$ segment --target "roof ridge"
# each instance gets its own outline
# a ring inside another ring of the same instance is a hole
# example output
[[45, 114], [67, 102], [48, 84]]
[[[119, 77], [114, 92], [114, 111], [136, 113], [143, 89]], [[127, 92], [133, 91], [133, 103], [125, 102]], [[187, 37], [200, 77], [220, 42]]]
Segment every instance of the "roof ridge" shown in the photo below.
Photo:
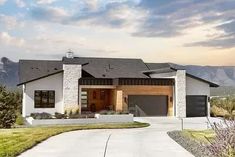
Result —
[[119, 57], [115, 58], [103, 57], [76, 57], [72, 58], [65, 58], [68, 59], [117, 59], [130, 60], [141, 60], [144, 61], [140, 58], [123, 58]]

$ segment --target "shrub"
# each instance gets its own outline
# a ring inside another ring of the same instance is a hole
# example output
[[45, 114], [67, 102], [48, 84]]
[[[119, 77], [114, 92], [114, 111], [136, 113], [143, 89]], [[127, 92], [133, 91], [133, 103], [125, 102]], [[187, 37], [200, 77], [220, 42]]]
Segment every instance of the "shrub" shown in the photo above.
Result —
[[70, 117], [68, 118], [74, 119], [81, 118], [81, 115], [79, 114], [72, 114], [68, 116]]
[[31, 113], [31, 115], [29, 115], [35, 119], [52, 119], [53, 118], [51, 114], [44, 112], [42, 113]]
[[5, 87], [1, 86], [0, 87], [0, 127], [7, 128], [11, 128], [14, 124], [16, 120], [16, 104], [18, 100], [14, 97], [14, 93], [7, 91]]
[[67, 117], [67, 115], [66, 114], [62, 114], [57, 112], [55, 112], [55, 118], [58, 119], [66, 119]]
[[216, 135], [215, 139], [211, 140], [207, 138], [208, 142], [209, 140], [210, 145], [208, 146], [207, 147], [209, 151], [211, 156], [216, 157], [234, 157], [235, 155], [235, 121], [231, 121], [225, 120], [223, 123], [217, 124], [212, 125], [213, 130], [215, 131]]
[[224, 116], [229, 114], [230, 113], [226, 110], [222, 108], [217, 106], [218, 105], [213, 105], [211, 108], [211, 112], [212, 116], [219, 117], [224, 117]]
[[228, 97], [222, 98], [212, 98], [211, 101], [211, 112], [213, 116], [223, 116], [223, 118], [226, 114], [226, 116], [231, 115], [233, 115], [233, 113], [235, 110], [235, 97], [229, 96]]
[[16, 124], [19, 125], [24, 125], [24, 119], [20, 113], [17, 113]]

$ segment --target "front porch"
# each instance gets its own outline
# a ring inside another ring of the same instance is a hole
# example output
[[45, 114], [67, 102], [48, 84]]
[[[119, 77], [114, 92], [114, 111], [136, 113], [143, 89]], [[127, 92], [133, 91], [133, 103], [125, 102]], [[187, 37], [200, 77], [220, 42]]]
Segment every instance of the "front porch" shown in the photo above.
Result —
[[81, 114], [94, 113], [99, 113], [104, 111], [127, 112], [134, 114], [136, 116], [174, 116], [174, 80], [172, 79], [109, 79], [83, 78], [79, 80], [79, 89], [80, 93], [79, 98]]
[[114, 94], [115, 90], [114, 89], [98, 88], [86, 88], [86, 87], [81, 89], [81, 112], [84, 113], [88, 112], [97, 113], [104, 110], [115, 110]]

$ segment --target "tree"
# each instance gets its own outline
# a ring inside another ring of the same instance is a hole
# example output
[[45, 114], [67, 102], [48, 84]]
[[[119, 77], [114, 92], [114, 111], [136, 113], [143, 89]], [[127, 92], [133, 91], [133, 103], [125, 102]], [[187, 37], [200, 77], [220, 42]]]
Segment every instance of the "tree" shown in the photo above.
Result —
[[11, 92], [7, 91], [5, 87], [1, 86], [0, 87], [0, 127], [5, 128], [11, 128], [14, 124], [16, 120], [17, 100], [18, 102], [17, 98], [13, 92]]

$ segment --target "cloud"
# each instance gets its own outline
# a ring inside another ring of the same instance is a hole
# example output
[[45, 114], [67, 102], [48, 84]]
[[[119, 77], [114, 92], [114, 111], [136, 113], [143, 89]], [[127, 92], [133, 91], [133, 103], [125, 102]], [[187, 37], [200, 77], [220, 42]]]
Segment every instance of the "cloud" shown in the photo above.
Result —
[[0, 5], [2, 5], [8, 0], [0, 0]]
[[50, 4], [56, 1], [57, 0], [36, 0], [38, 4]]
[[26, 6], [26, 3], [22, 0], [16, 0], [16, 5], [21, 8], [22, 8]]
[[75, 25], [81, 25], [89, 27], [96, 26], [106, 27], [111, 28], [126, 28], [129, 26], [133, 26], [140, 21], [145, 16], [145, 12], [139, 8], [140, 9], [130, 6], [134, 3], [114, 2], [107, 3], [104, 7], [99, 7], [99, 9], [97, 8], [98, 4], [97, 5], [97, 0], [89, 0], [91, 1], [86, 1], [86, 3], [85, 7], [78, 11], [72, 14], [69, 14], [64, 10], [60, 8], [50, 7], [36, 7], [31, 10], [31, 14], [34, 19], [52, 22], [56, 22], [62, 24]]
[[64, 20], [68, 15], [66, 11], [64, 9], [56, 7], [34, 7], [31, 12], [31, 15], [34, 19], [44, 21], [59, 22], [63, 22]]
[[8, 32], [0, 32], [0, 43], [8, 46], [13, 46], [22, 47], [20, 46], [24, 45], [25, 42], [24, 39], [20, 38], [17, 38], [9, 35]]
[[215, 37], [208, 40], [196, 42], [189, 43], [185, 44], [185, 46], [190, 47], [196, 46], [207, 47], [223, 48], [231, 48], [235, 47], [235, 21], [230, 21], [215, 27], [215, 29], [222, 31], [223, 31], [223, 34]]
[[[226, 0], [222, 1], [218, 0], [213, 0], [213, 2], [209, 0], [181, 1], [166, 0], [152, 1], [146, 0], [142, 0], [138, 7], [142, 8], [148, 11], [148, 15], [141, 25], [132, 34], [133, 36], [144, 37], [178, 37], [182, 35], [186, 35], [187, 30], [209, 24], [216, 24], [220, 26], [213, 27], [210, 29], [214, 29], [218, 32], [223, 32], [223, 34], [219, 36], [215, 37], [211, 37], [208, 39], [203, 41], [187, 43], [185, 46], [200, 46], [207, 47], [226, 48], [230, 48], [235, 47], [235, 36], [234, 38], [235, 30], [235, 26], [234, 22], [226, 22], [235, 20], [235, 1], [231, 0]], [[224, 23], [220, 25], [220, 23]]]
[[96, 10], [98, 6], [98, 0], [87, 0], [85, 1], [86, 7], [90, 10]]
[[[109, 3], [111, 4], [107, 4], [106, 7], [97, 11], [88, 11], [82, 14], [83, 15], [79, 14], [75, 15], [68, 21], [71, 23], [75, 23], [88, 25], [99, 26], [114, 28], [120, 28], [127, 27], [134, 24], [136, 22], [142, 17], [144, 16], [142, 11], [130, 6], [129, 4], [125, 3]], [[142, 12], [142, 16], [141, 14]]]
[[0, 25], [3, 25], [1, 26], [8, 30], [10, 30], [16, 27], [17, 25], [18, 27], [22, 25], [22, 23], [17, 21], [17, 19], [15, 17], [9, 16], [2, 14], [0, 14]]
[[190, 43], [185, 44], [185, 46], [196, 46], [219, 47], [233, 47], [232, 39], [235, 32], [233, 23], [229, 23], [225, 24], [226, 21], [231, 21], [235, 19], [235, 0], [190, 0], [192, 1], [184, 0], [179, 1], [171, 0], [134, 0], [130, 1], [124, 0], [120, 1], [114, 0], [107, 1], [99, 0], [87, 0], [79, 1], [71, 0], [71, 5], [75, 6], [78, 5], [76, 9], [64, 8], [46, 5], [54, 2], [57, 0], [37, 0], [37, 4], [46, 4], [44, 5], [37, 5], [32, 8], [30, 12], [33, 19], [40, 21], [53, 22], [66, 25], [109, 28], [113, 29], [128, 30], [131, 36], [137, 37], [162, 38], [180, 37], [185, 35], [189, 35], [190, 30], [204, 25], [225, 23], [216, 27], [212, 27], [210, 28], [219, 32], [224, 32], [220, 37], [208, 37], [207, 41], [203, 38], [198, 42], [191, 41]]

